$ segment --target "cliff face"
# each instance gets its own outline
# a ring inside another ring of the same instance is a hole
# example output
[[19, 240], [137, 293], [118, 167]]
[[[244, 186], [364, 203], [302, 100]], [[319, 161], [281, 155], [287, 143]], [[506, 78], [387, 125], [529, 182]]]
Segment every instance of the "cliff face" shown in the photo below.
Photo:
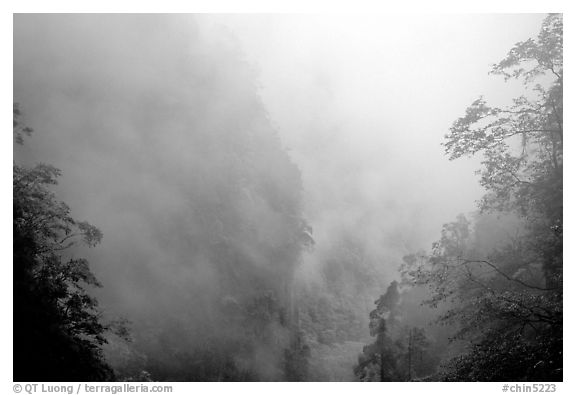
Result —
[[157, 380], [284, 380], [287, 360], [284, 352], [291, 346], [292, 315], [291, 296], [293, 273], [306, 242], [301, 236], [307, 228], [301, 214], [301, 175], [284, 150], [257, 93], [257, 77], [227, 34], [199, 30], [193, 18], [178, 16], [51, 16], [18, 16], [15, 21], [15, 100], [21, 103], [26, 121], [38, 132], [29, 145], [15, 152], [16, 159], [26, 162], [48, 161], [64, 171], [58, 192], [81, 218], [92, 218], [105, 235], [100, 249], [90, 251], [90, 260], [105, 289], [98, 297], [107, 312], [130, 320], [134, 342], [128, 345], [113, 338], [107, 352], [120, 375], [134, 375], [145, 369]]

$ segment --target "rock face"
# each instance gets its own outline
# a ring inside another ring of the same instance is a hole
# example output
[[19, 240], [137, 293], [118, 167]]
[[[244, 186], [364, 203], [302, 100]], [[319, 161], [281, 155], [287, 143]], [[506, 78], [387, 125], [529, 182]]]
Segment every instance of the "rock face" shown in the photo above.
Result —
[[48, 161], [63, 170], [63, 178], [58, 192], [80, 218], [92, 218], [105, 235], [101, 247], [89, 257], [105, 291], [98, 296], [104, 309], [112, 315], [120, 315], [132, 322], [133, 343], [127, 346], [113, 339], [106, 352], [120, 375], [135, 377], [144, 369], [156, 380], [281, 380], [286, 378], [286, 350], [292, 346], [291, 282], [309, 231], [301, 215], [301, 185], [299, 169], [289, 160], [257, 94], [255, 74], [239, 55], [236, 43], [221, 31], [207, 34], [190, 17], [138, 15], [124, 16], [52, 16], [20, 16], [15, 19], [14, 94], [23, 109], [27, 123], [38, 132], [30, 146], [14, 154], [24, 162]]

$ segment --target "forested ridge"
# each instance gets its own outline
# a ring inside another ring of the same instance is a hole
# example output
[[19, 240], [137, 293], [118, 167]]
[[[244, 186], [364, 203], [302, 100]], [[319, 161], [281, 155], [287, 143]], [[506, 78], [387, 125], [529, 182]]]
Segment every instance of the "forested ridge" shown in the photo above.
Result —
[[[47, 25], [31, 28], [23, 22], [16, 35], [23, 48], [39, 48], [34, 56], [58, 66], [34, 73], [31, 51], [17, 51], [14, 104], [13, 145], [14, 381], [563, 381], [563, 15], [550, 14], [543, 20], [539, 35], [518, 43], [489, 72], [508, 84], [521, 83], [523, 91], [506, 107], [478, 97], [453, 124], [442, 141], [446, 162], [481, 156], [478, 178], [484, 192], [474, 213], [462, 214], [441, 228], [438, 239], [428, 251], [417, 239], [403, 243], [403, 260], [372, 247], [365, 237], [369, 229], [351, 229], [339, 223], [317, 235], [308, 204], [303, 171], [279, 134], [259, 92], [257, 73], [227, 34], [210, 36], [184, 19], [161, 16], [62, 17], [46, 15]], [[71, 33], [80, 27], [97, 35], [84, 34], [82, 44]], [[84, 56], [107, 59], [93, 68]], [[124, 22], [129, 21], [141, 35], [127, 33]], [[151, 46], [138, 46], [145, 34]], [[165, 47], [158, 37], [171, 39]], [[65, 52], [65, 62], [54, 53]], [[50, 30], [58, 23], [62, 32]], [[120, 39], [112, 31], [125, 33]]]

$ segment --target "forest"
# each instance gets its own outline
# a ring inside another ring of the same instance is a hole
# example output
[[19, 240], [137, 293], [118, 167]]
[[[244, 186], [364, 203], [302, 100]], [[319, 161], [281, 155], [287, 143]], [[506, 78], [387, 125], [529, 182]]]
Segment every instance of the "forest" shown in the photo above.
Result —
[[[14, 21], [13, 174], [13, 381], [168, 381], [367, 381], [390, 382], [423, 381], [563, 381], [563, 19], [562, 14], [506, 16], [524, 27], [503, 41], [504, 51], [465, 47], [450, 67], [429, 57], [419, 34], [383, 37], [372, 33], [372, 22], [343, 26], [295, 16], [280, 20], [264, 45], [260, 41], [273, 23], [247, 17], [136, 14], [15, 14]], [[487, 15], [458, 22], [458, 16], [447, 16], [443, 48], [460, 48], [451, 26], [509, 23]], [[477, 83], [447, 82], [433, 71], [483, 73]], [[383, 55], [381, 74], [355, 67], [369, 63]], [[416, 98], [429, 85], [437, 88], [435, 101]], [[380, 85], [401, 70], [414, 78]], [[330, 45], [322, 29], [340, 39]], [[416, 66], [405, 66], [402, 56], [411, 56]], [[365, 43], [390, 42], [380, 50]], [[299, 27], [309, 24], [318, 28], [316, 34]]]

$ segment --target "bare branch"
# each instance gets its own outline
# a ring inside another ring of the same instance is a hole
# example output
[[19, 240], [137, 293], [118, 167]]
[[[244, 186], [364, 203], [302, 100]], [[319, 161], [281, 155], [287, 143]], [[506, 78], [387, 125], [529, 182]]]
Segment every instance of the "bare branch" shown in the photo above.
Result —
[[559, 289], [558, 287], [552, 288], [546, 288], [540, 287], [533, 285], [528, 284], [516, 278], [511, 277], [504, 272], [500, 269], [494, 264], [486, 260], [471, 260], [463, 259], [463, 263], [464, 265], [472, 263], [482, 263], [487, 265], [494, 269], [496, 272], [508, 280], [520, 284], [525, 287], [532, 289], [543, 291], [551, 291]]

